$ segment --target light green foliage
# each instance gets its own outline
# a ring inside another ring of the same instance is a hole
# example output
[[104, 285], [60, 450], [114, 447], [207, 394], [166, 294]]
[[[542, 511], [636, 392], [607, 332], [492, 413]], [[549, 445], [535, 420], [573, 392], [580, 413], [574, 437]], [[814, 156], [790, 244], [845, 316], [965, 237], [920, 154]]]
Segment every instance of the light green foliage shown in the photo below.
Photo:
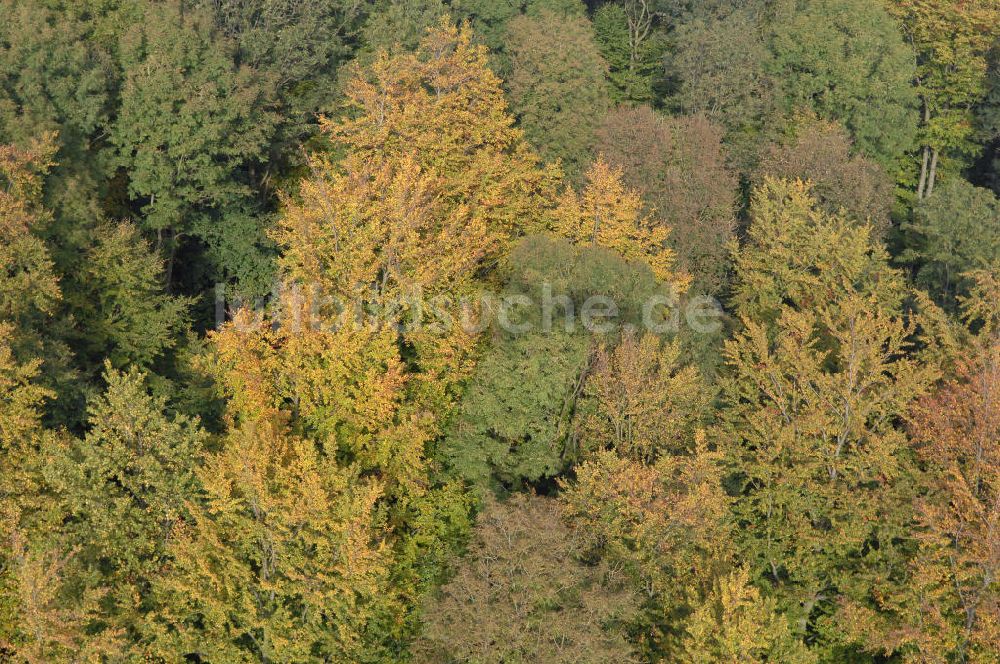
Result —
[[153, 604], [150, 594], [152, 585], [160, 576], [168, 556], [167, 549], [172, 529], [187, 516], [188, 508], [199, 487], [195, 472], [207, 439], [196, 420], [166, 414], [165, 398], [149, 396], [144, 375], [133, 369], [123, 373], [106, 366], [107, 391], [88, 407], [88, 431], [83, 441], [56, 442], [42, 450], [52, 464], [43, 470], [47, 483], [57, 497], [66, 522], [61, 530], [69, 550], [76, 551], [77, 563], [83, 567], [80, 580], [93, 589], [103, 589], [107, 593], [102, 608], [102, 620], [107, 628], [127, 631], [133, 644], [149, 638], [146, 621]]
[[149, 367], [175, 344], [187, 325], [187, 312], [192, 303], [192, 299], [165, 294], [163, 290], [161, 259], [151, 249], [133, 224], [125, 222], [118, 224], [105, 224], [96, 228], [94, 244], [87, 253], [81, 272], [72, 277], [71, 295], [79, 329], [81, 347], [86, 349], [83, 359], [92, 364], [107, 358], [117, 369], [130, 365]]
[[1000, 200], [988, 189], [977, 187], [958, 177], [949, 177], [939, 184], [938, 188], [914, 209], [912, 220], [902, 225], [906, 249], [899, 258], [915, 266], [917, 283], [931, 292], [942, 303], [954, 308], [956, 295], [964, 295], [970, 283], [964, 273], [976, 269], [987, 268], [1000, 262]]
[[789, 0], [779, 4], [771, 27], [769, 72], [779, 84], [782, 105], [786, 111], [801, 107], [813, 109], [823, 117], [841, 122], [851, 134], [860, 150], [887, 167], [913, 146], [916, 130], [916, 95], [911, 85], [916, 73], [914, 53], [903, 40], [899, 25], [881, 4], [867, 0]]
[[997, 27], [1000, 23], [1000, 6], [993, 0], [895, 0], [888, 5], [904, 26], [906, 37], [916, 54], [916, 71], [915, 86], [921, 102], [921, 122], [919, 134], [920, 156], [920, 173], [916, 185], [917, 198], [921, 199], [933, 192], [939, 163], [943, 170], [956, 172], [976, 154], [978, 146], [975, 140], [975, 108], [987, 95], [988, 65], [998, 34]]
[[888, 256], [883, 247], [873, 240], [871, 225], [859, 226], [855, 220], [823, 211], [806, 183], [799, 181], [788, 181], [765, 178], [764, 183], [754, 191], [750, 211], [752, 221], [745, 244], [734, 248], [735, 283], [731, 302], [740, 314], [760, 322], [774, 320], [789, 299], [807, 308], [825, 303], [829, 306], [836, 306], [833, 296], [839, 293], [852, 292], [862, 294], [890, 310], [897, 309], [905, 292], [901, 275], [888, 267]]
[[725, 443], [741, 492], [734, 508], [739, 520], [753, 526], [737, 530], [738, 544], [754, 575], [795, 619], [799, 636], [814, 632], [826, 647], [841, 637], [833, 617], [839, 596], [869, 603], [876, 582], [903, 559], [900, 536], [911, 517], [912, 479], [906, 437], [895, 424], [937, 377], [937, 369], [912, 350], [920, 317], [902, 315], [901, 298], [906, 292], [899, 274], [890, 269], [884, 252], [870, 243], [869, 229], [819, 211], [804, 184], [768, 180], [755, 196], [747, 246], [736, 255], [737, 293], [735, 304], [745, 329], [725, 344], [729, 374], [721, 381], [726, 405], [719, 437]]
[[509, 293], [530, 296], [535, 306], [524, 311], [525, 319], [532, 322], [539, 330], [547, 319], [539, 305], [543, 303], [545, 283], [550, 285], [553, 301], [551, 319], [553, 328], [563, 329], [567, 311], [560, 303], [559, 296], [566, 296], [572, 304], [570, 317], [575, 316], [578, 330], [582, 322], [582, 306], [590, 296], [604, 296], [616, 304], [619, 322], [637, 326], [643, 321], [643, 305], [655, 295], [666, 297], [669, 291], [657, 280], [649, 266], [642, 260], [626, 260], [614, 251], [597, 246], [575, 245], [563, 238], [546, 234], [526, 236], [513, 247], [507, 260], [506, 274]]
[[594, 134], [609, 106], [609, 92], [606, 81], [607, 65], [596, 46], [589, 21], [583, 17], [561, 18], [548, 10], [534, 16], [520, 16], [510, 22], [506, 42], [507, 51], [511, 59], [511, 72], [507, 80], [511, 101], [511, 108], [525, 132], [526, 137], [547, 161], [561, 160], [568, 177], [577, 181], [591, 162]]

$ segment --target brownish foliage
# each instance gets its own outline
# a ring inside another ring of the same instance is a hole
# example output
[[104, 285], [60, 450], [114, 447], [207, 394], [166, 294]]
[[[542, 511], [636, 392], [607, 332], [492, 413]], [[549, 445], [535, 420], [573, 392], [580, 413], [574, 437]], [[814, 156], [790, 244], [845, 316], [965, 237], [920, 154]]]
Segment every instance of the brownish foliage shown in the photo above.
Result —
[[517, 494], [505, 503], [489, 502], [481, 516], [468, 554], [458, 565], [453, 580], [442, 588], [441, 595], [426, 607], [424, 634], [418, 646], [417, 662], [473, 661], [482, 664], [543, 662], [547, 664], [572, 663], [622, 663], [635, 661], [631, 647], [613, 625], [633, 612], [634, 599], [607, 565], [588, 566], [577, 559], [578, 548], [572, 531], [560, 520], [558, 504], [550, 499]]
[[726, 165], [727, 157], [722, 144], [723, 128], [703, 116], [665, 117], [644, 106], [636, 108], [621, 107], [609, 114], [597, 133], [597, 149], [613, 165], [622, 168], [628, 185], [640, 191], [648, 212], [673, 229], [671, 239], [681, 268], [693, 276], [696, 286], [711, 292], [718, 292], [724, 285], [728, 269], [727, 243], [734, 232], [738, 187], [737, 177]]
[[830, 213], [836, 213], [842, 209], [852, 218], [860, 222], [870, 221], [879, 235], [883, 234], [890, 224], [890, 214], [894, 199], [894, 190], [892, 181], [880, 166], [862, 155], [854, 154], [852, 142], [846, 129], [836, 123], [809, 117], [800, 119], [790, 134], [763, 150], [757, 178], [760, 182], [765, 177], [811, 180], [813, 193]]

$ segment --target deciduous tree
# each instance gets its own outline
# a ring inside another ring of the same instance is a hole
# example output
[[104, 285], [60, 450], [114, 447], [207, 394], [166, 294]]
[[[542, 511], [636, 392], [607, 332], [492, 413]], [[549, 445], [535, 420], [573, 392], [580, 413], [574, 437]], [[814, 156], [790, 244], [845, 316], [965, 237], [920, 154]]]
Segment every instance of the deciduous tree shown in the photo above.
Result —
[[722, 143], [724, 132], [722, 128], [702, 115], [671, 117], [662, 116], [646, 106], [634, 108], [620, 107], [608, 114], [597, 133], [597, 150], [612, 165], [622, 169], [624, 182], [641, 193], [646, 213], [673, 229], [668, 241], [676, 251], [678, 266], [693, 277], [692, 290], [719, 294], [726, 286], [730, 265], [728, 243], [735, 229], [738, 183], [735, 173], [730, 168], [728, 154]]
[[511, 71], [506, 81], [510, 91], [511, 107], [528, 139], [548, 162], [560, 161], [568, 177], [577, 182], [593, 158], [594, 133], [608, 109], [610, 96], [606, 81], [607, 66], [594, 40], [592, 27], [586, 17], [563, 18], [545, 10], [536, 16], [519, 16], [510, 22], [506, 43], [511, 62]]
[[635, 598], [608, 564], [587, 565], [577, 558], [579, 552], [572, 531], [561, 520], [557, 504], [551, 499], [517, 494], [504, 503], [488, 502], [480, 518], [465, 558], [456, 562], [455, 575], [425, 607], [425, 627], [418, 646], [418, 662], [474, 661], [493, 664], [528, 661], [561, 663], [566, 662], [623, 663], [636, 661], [634, 650], [624, 637], [623, 624], [634, 614]]
[[918, 200], [933, 193], [939, 160], [943, 157], [957, 157], [960, 163], [975, 152], [973, 115], [975, 106], [986, 94], [987, 56], [997, 36], [996, 27], [1000, 21], [1000, 10], [989, 0], [958, 2], [951, 0], [896, 0], [887, 6], [902, 22], [906, 40], [912, 45], [917, 57], [917, 67], [914, 78], [921, 105], [920, 145], [920, 174], [916, 189]]
[[787, 133], [762, 151], [759, 169], [755, 177], [758, 183], [765, 177], [808, 180], [812, 186], [812, 193], [827, 212], [837, 213], [843, 210], [852, 218], [861, 223], [870, 222], [875, 236], [884, 236], [891, 224], [890, 214], [895, 200], [894, 184], [883, 168], [869, 158], [855, 153], [850, 135], [837, 123], [806, 115], [795, 119]]

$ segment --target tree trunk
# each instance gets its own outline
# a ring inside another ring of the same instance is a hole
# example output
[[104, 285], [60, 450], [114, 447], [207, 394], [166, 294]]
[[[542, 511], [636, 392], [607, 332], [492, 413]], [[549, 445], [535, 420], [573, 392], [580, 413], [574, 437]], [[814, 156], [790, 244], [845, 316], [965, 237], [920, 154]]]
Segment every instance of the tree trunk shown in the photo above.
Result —
[[[920, 178], [917, 193], [918, 200], [925, 198], [925, 190], [927, 181], [930, 150], [930, 146], [924, 145], [923, 150], [922, 161]], [[923, 126], [926, 126], [930, 118], [930, 111], [926, 99], [922, 99], [922, 104]]]
[[928, 146], [924, 146], [920, 176], [917, 192], [918, 200], [924, 198], [924, 195], [927, 179], [929, 160], [930, 149]]
[[939, 154], [937, 150], [932, 150], [931, 162], [925, 197], [929, 197], [933, 192], [936, 176], [936, 171], [938, 160], [938, 156]]

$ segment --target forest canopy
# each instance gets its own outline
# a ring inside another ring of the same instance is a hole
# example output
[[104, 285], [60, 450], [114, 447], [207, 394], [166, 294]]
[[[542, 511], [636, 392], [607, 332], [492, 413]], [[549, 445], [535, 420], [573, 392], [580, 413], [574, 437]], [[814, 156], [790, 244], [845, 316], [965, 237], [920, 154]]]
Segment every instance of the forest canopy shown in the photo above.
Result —
[[373, 663], [996, 664], [1000, 652], [1000, 2], [975, 0], [0, 0], [0, 661], [27, 664], [204, 663]]

